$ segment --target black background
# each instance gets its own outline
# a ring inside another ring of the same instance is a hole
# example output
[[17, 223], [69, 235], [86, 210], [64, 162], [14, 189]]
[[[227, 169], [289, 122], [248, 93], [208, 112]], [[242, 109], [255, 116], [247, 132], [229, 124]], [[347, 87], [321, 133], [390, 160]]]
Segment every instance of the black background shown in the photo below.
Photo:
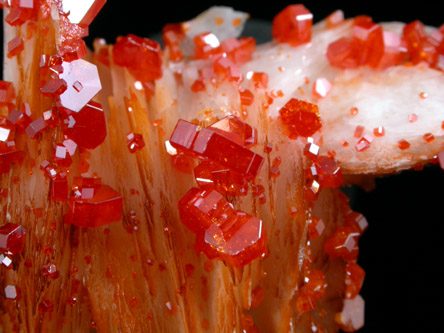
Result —
[[[352, 203], [353, 209], [362, 213], [368, 218], [369, 228], [360, 241], [360, 253], [359, 262], [367, 272], [362, 294], [366, 302], [366, 326], [359, 332], [442, 332], [444, 281], [442, 274], [442, 265], [444, 221], [444, 171], [437, 166], [431, 166], [422, 171], [409, 171], [376, 180], [376, 190], [367, 193], [358, 188], [347, 189], [348, 193], [353, 193]], [[192, 18], [212, 5], [226, 5], [250, 13], [252, 18], [269, 21], [289, 3], [281, 1], [270, 1], [262, 4], [257, 1], [233, 1], [201, 2], [183, 1], [179, 4], [167, 1], [134, 1], [110, 0], [105, 6], [91, 26], [87, 42], [91, 47], [93, 38], [102, 36], [109, 42], [114, 42], [117, 36], [132, 33], [142, 36], [150, 36], [159, 31], [167, 23], [180, 22]], [[314, 15], [315, 23], [336, 9], [343, 9], [347, 18], [362, 14], [372, 16], [375, 22], [390, 21], [408, 22], [418, 19], [428, 25], [439, 26], [444, 23], [444, 13], [440, 5], [423, 2], [415, 4], [400, 1], [401, 7], [387, 1], [348, 2], [340, 1], [305, 1], [305, 5]]]

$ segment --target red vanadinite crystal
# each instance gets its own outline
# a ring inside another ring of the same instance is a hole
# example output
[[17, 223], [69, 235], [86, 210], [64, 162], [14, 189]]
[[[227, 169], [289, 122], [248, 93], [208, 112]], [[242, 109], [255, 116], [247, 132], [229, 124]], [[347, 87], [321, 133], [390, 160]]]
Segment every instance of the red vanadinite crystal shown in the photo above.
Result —
[[65, 119], [64, 126], [64, 134], [75, 142], [79, 147], [87, 149], [93, 149], [100, 145], [105, 139], [107, 133], [105, 115], [101, 104], [93, 101], [88, 102], [79, 112], [70, 113], [67, 119]]
[[210, 129], [204, 128], [198, 134], [193, 144], [193, 152], [203, 158], [207, 158], [213, 161], [240, 173], [248, 180], [252, 180], [258, 173], [264, 161], [262, 157], [256, 154], [244, 147], [230, 140], [216, 132]]
[[326, 187], [340, 187], [344, 180], [343, 176], [338, 163], [335, 159], [327, 156], [320, 156], [316, 159], [315, 164], [319, 182], [321, 186]]
[[198, 79], [194, 81], [194, 82], [191, 86], [191, 91], [195, 92], [204, 91], [205, 89], [205, 85], [203, 81], [199, 79]]
[[409, 148], [410, 147], [410, 143], [403, 139], [399, 141], [398, 142], [398, 148], [402, 150], [405, 150]]
[[179, 152], [175, 155], [171, 155], [171, 162], [173, 167], [183, 173], [188, 174], [192, 174], [195, 164], [195, 159], [192, 157], [181, 152]]
[[65, 202], [68, 198], [68, 182], [67, 177], [65, 173], [58, 173], [56, 176], [51, 179], [51, 200], [56, 201], [60, 201]]
[[232, 205], [225, 200], [221, 194], [213, 190], [208, 191], [196, 188], [192, 188], [179, 202], [179, 209], [181, 220], [191, 231], [197, 235], [195, 247], [199, 252], [204, 252], [209, 259], [219, 258], [236, 267], [241, 267], [249, 263], [253, 260], [263, 255], [266, 251], [266, 237], [261, 220], [239, 211], [235, 211]]
[[194, 36], [193, 41], [195, 46], [194, 53], [194, 59], [207, 59], [214, 55], [222, 52], [220, 45], [220, 42], [216, 35], [210, 32], [205, 32]]
[[67, 84], [65, 80], [61, 79], [52, 79], [44, 85], [40, 90], [43, 95], [47, 97], [51, 97], [53, 98], [58, 96], [65, 92], [67, 89]]
[[179, 211], [182, 223], [194, 233], [198, 233], [204, 231], [210, 227], [213, 223], [217, 223], [217, 226], [226, 225], [232, 225], [236, 219], [236, 213], [232, 205], [224, 199], [224, 198], [221, 194], [214, 190], [207, 190], [192, 188], [179, 202]]
[[354, 228], [345, 226], [347, 227], [337, 227], [333, 235], [327, 239], [324, 245], [324, 249], [327, 254], [332, 258], [336, 258], [340, 257], [346, 260], [352, 260], [357, 258], [359, 252], [358, 245], [358, 239], [360, 235]]
[[196, 250], [204, 252], [210, 260], [216, 256], [230, 265], [236, 267], [242, 267], [248, 264], [252, 261], [262, 256], [266, 253], [266, 236], [262, 221], [248, 214], [239, 211], [235, 212], [236, 216], [231, 225], [226, 224], [219, 226], [215, 224], [211, 224], [209, 228], [203, 233], [197, 234], [195, 246]]
[[310, 103], [292, 98], [279, 111], [281, 119], [286, 129], [288, 135], [291, 139], [295, 139], [299, 136], [306, 137], [310, 137], [321, 128], [321, 119], [320, 121], [318, 106]]
[[344, 221], [344, 225], [350, 227], [354, 228], [358, 233], [362, 234], [368, 227], [368, 223], [365, 217], [361, 214], [357, 212], [350, 212], [345, 216]]
[[82, 59], [78, 59], [70, 62], [63, 61], [61, 65], [63, 69], [63, 72], [59, 74], [59, 78], [65, 80], [67, 89], [59, 95], [59, 102], [61, 106], [70, 110], [77, 112], [86, 106], [90, 101], [102, 88], [97, 68], [95, 65]]
[[23, 39], [20, 37], [15, 37], [15, 38], [8, 42], [8, 50], [7, 57], [10, 58], [14, 57], [22, 51], [24, 50], [24, 46]]
[[227, 54], [218, 55], [213, 58], [213, 70], [215, 74], [227, 80], [235, 82], [239, 84], [243, 81], [243, 77], [239, 69], [226, 55]]
[[79, 178], [74, 182], [78, 189], [78, 193], [69, 199], [69, 213], [65, 223], [70, 223], [77, 226], [88, 227], [99, 227], [110, 223], [119, 221], [121, 219], [122, 209], [122, 197], [109, 186], [97, 184], [99, 182], [97, 179]]
[[26, 22], [31, 19], [33, 20], [37, 20], [38, 10], [38, 6], [36, 6], [37, 2], [30, 0], [22, 0], [20, 1], [8, 1], [6, 6], [10, 7], [9, 12], [5, 19], [8, 24], [12, 26], [17, 26], [22, 25]]
[[42, 133], [47, 127], [45, 122], [43, 118], [41, 117], [36, 120], [32, 122], [26, 127], [25, 131], [31, 139], [36, 139], [38, 135]]
[[402, 44], [400, 36], [398, 34], [388, 31], [383, 31], [383, 35], [384, 51], [382, 56], [377, 66], [379, 68], [383, 69], [401, 64], [404, 58], [404, 54], [401, 52], [401, 48]]
[[13, 254], [19, 254], [23, 251], [25, 242], [26, 231], [22, 226], [11, 223], [8, 223], [0, 228], [0, 251], [5, 252], [9, 252]]
[[301, 289], [301, 293], [296, 301], [296, 306], [300, 314], [301, 313], [308, 312], [317, 307], [315, 301], [325, 296], [326, 292], [327, 284], [324, 273], [318, 270], [309, 270], [305, 278], [305, 284]]
[[131, 34], [124, 37], [119, 37], [113, 48], [113, 58], [116, 65], [126, 67], [137, 80], [144, 82], [148, 82], [160, 78], [162, 75], [161, 62], [161, 52], [160, 45], [156, 42], [146, 38], [142, 38]]
[[241, 105], [248, 106], [252, 105], [252, 104], [254, 100], [254, 96], [252, 92], [250, 90], [246, 89], [241, 89], [239, 92], [241, 101]]
[[208, 128], [221, 134], [227, 138], [247, 148], [252, 147], [257, 144], [257, 130], [249, 125], [238, 118], [234, 116], [227, 116], [213, 124]]
[[169, 141], [172, 146], [177, 149], [187, 153], [187, 154], [194, 155], [193, 153], [192, 146], [199, 132], [200, 128], [196, 125], [180, 119], [177, 124], [173, 132]]
[[46, 125], [50, 128], [54, 128], [58, 126], [60, 122], [59, 118], [57, 114], [57, 108], [53, 108], [44, 112], [43, 113], [43, 118], [45, 122]]
[[54, 309], [54, 304], [49, 300], [44, 300], [39, 304], [38, 309], [39, 313], [43, 314], [47, 313], [51, 313]]
[[81, 38], [77, 38], [72, 40], [67, 40], [60, 49], [59, 53], [62, 57], [64, 62], [70, 62], [83, 58], [87, 55], [87, 49], [86, 44]]
[[405, 40], [410, 58], [413, 64], [416, 64], [422, 61], [426, 61], [432, 63], [436, 51], [426, 40], [427, 35], [425, 29], [424, 24], [417, 20], [406, 25], [403, 30], [403, 39]]
[[167, 24], [162, 30], [162, 38], [165, 46], [169, 51], [169, 58], [173, 61], [179, 61], [183, 59], [183, 55], [179, 45], [185, 38], [185, 34], [182, 28], [182, 24]]
[[248, 192], [248, 184], [241, 174], [221, 166], [213, 162], [203, 161], [194, 169], [194, 175], [197, 183], [200, 188], [207, 190], [213, 189], [224, 195], [237, 196], [245, 196]]
[[59, 271], [57, 271], [56, 265], [52, 264], [47, 264], [49, 265], [44, 265], [42, 268], [42, 273], [43, 277], [49, 278], [52, 279], [57, 279], [60, 275]]
[[311, 31], [313, 16], [303, 5], [291, 5], [287, 7], [274, 17], [272, 25], [272, 33], [274, 41], [281, 43], [288, 43], [293, 46], [295, 46], [310, 42], [311, 38]]
[[0, 81], [0, 106], [8, 105], [13, 103], [16, 96], [15, 97], [15, 92], [13, 84], [10, 82], [4, 81]]
[[351, 262], [346, 265], [345, 269], [346, 273], [345, 284], [346, 285], [345, 296], [348, 299], [352, 299], [356, 297], [359, 293], [362, 287], [365, 276], [365, 271], [356, 263]]
[[358, 62], [361, 65], [368, 65], [371, 67], [377, 67], [381, 59], [384, 52], [383, 30], [381, 26], [370, 21], [366, 20], [361, 20], [357, 19], [354, 23], [353, 30], [353, 41], [356, 45], [356, 46], [360, 51]]
[[72, 160], [70, 154], [69, 154], [67, 149], [64, 145], [58, 144], [55, 146], [53, 160], [58, 166], [67, 168], [72, 164]]
[[145, 143], [141, 134], [133, 133], [132, 132], [127, 135], [127, 146], [130, 152], [133, 153], [145, 147]]
[[359, 59], [360, 51], [357, 46], [354, 42], [352, 38], [343, 37], [329, 44], [327, 50], [327, 57], [331, 65], [342, 69], [353, 68], [357, 68], [359, 65]]

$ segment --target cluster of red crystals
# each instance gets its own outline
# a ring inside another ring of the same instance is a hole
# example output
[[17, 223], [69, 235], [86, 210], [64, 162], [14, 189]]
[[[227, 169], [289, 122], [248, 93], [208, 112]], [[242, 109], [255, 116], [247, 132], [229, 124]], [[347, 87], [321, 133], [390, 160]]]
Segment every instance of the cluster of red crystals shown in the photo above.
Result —
[[351, 211], [344, 218], [344, 225], [347, 226], [354, 228], [356, 232], [357, 232], [362, 235], [362, 234], [368, 227], [368, 223], [365, 217], [361, 214], [360, 213]]
[[106, 121], [104, 112], [101, 104], [90, 100], [79, 112], [69, 112], [69, 109], [64, 115], [64, 134], [75, 142], [79, 147], [87, 149], [94, 149], [98, 146], [105, 140], [107, 131], [106, 128]]
[[194, 37], [193, 41], [195, 45], [194, 58], [199, 59], [208, 59], [217, 55], [221, 56], [222, 55], [234, 64], [239, 65], [246, 63], [251, 59], [255, 49], [255, 39], [251, 37], [245, 37], [238, 39], [233, 37], [220, 42], [214, 34], [210, 33], [203, 33]]
[[252, 180], [258, 173], [264, 161], [262, 157], [232, 140], [224, 134], [210, 128], [204, 128], [199, 130], [198, 126], [183, 120], [179, 120], [170, 138], [170, 142], [173, 147], [189, 155], [212, 161], [239, 173], [243, 175], [248, 180]]
[[381, 26], [373, 22], [371, 18], [366, 16], [359, 16], [355, 18], [353, 28], [353, 34], [351, 38], [344, 37], [330, 44], [327, 50], [327, 57], [331, 65], [337, 67], [344, 69], [349, 68], [355, 68], [366, 65], [375, 68], [386, 68], [392, 66], [399, 65], [403, 59], [401, 40], [398, 36], [392, 33], [384, 33]]
[[14, 26], [19, 26], [30, 20], [37, 21], [38, 9], [38, 5], [39, 7], [38, 1], [30, 0], [9, 0], [5, 2], [5, 6], [10, 9], [5, 19], [5, 20], [9, 25]]
[[310, 269], [306, 274], [305, 279], [305, 283], [301, 289], [301, 292], [296, 301], [296, 306], [300, 314], [301, 313], [308, 312], [317, 307], [315, 301], [325, 296], [327, 287], [327, 284], [325, 276], [323, 272], [318, 270]]
[[0, 227], [0, 252], [7, 252], [13, 254], [19, 254], [23, 251], [25, 242], [26, 230], [22, 226], [10, 223]]
[[145, 147], [145, 143], [141, 134], [139, 134], [131, 132], [127, 136], [127, 146], [130, 152], [133, 153]]
[[113, 48], [113, 59], [116, 65], [125, 67], [138, 81], [147, 82], [160, 78], [162, 75], [162, 70], [161, 66], [162, 62], [160, 45], [155, 41], [130, 34], [126, 36], [118, 38]]
[[311, 31], [313, 16], [311, 12], [306, 9], [303, 5], [297, 4], [299, 5], [291, 5], [287, 7], [275, 16], [272, 23], [272, 33], [274, 41], [281, 43], [287, 43], [293, 46], [296, 46], [310, 42], [311, 38]]
[[346, 261], [356, 259], [359, 253], [358, 243], [358, 239], [360, 236], [360, 234], [355, 228], [347, 226], [342, 227], [337, 227], [333, 235], [329, 237], [326, 241], [324, 245], [324, 249], [327, 254], [332, 258], [338, 258], [340, 257]]
[[90, 178], [74, 177], [73, 196], [69, 198], [69, 211], [65, 222], [78, 226], [87, 227], [97, 227], [121, 220], [122, 210], [122, 197], [109, 186], [102, 185], [99, 178]]
[[310, 137], [322, 127], [321, 123], [318, 106], [310, 103], [292, 98], [279, 110], [281, 120], [285, 127], [287, 134], [290, 139], [297, 139], [299, 136], [304, 137]]
[[319, 184], [324, 187], [331, 188], [339, 187], [343, 182], [343, 178], [341, 170], [338, 163], [334, 158], [326, 156], [319, 156], [315, 161], [315, 165], [317, 173]]
[[169, 58], [175, 62], [179, 61], [183, 59], [183, 55], [179, 45], [185, 38], [185, 32], [183, 31], [182, 24], [167, 24], [162, 30], [162, 37], [165, 47], [165, 48], [169, 50]]
[[16, 149], [15, 142], [13, 141], [7, 141], [5, 142], [0, 142], [0, 174], [3, 173], [7, 173], [9, 172], [11, 163], [21, 163], [23, 160], [24, 156], [23, 151], [20, 151]]
[[222, 195], [214, 190], [207, 190], [192, 188], [179, 202], [179, 209], [181, 220], [192, 232], [196, 234], [196, 240], [195, 247], [197, 251], [205, 253], [209, 259], [218, 258], [235, 267], [241, 267], [262, 256], [266, 253], [266, 236], [262, 221], [250, 215], [240, 211], [236, 211], [230, 203], [226, 201]]

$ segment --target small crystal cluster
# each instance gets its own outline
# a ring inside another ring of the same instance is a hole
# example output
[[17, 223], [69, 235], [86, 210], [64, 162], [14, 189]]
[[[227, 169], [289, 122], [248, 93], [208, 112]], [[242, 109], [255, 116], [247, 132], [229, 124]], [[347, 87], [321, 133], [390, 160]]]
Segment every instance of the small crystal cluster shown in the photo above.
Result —
[[403, 30], [402, 36], [390, 31], [384, 31], [381, 25], [374, 23], [370, 17], [366, 16], [357, 16], [354, 20], [352, 37], [343, 37], [333, 42], [328, 46], [327, 53], [327, 57], [331, 65], [337, 67], [344, 69], [351, 68], [356, 68], [360, 66], [367, 66], [378, 69], [384, 69], [393, 66], [399, 65], [407, 61], [416, 64], [424, 62], [437, 69], [444, 70], [444, 26], [443, 26], [429, 34], [426, 33], [423, 23], [419, 21], [415, 21], [406, 25]]
[[195, 246], [196, 250], [203, 252], [211, 259], [218, 258], [235, 267], [241, 267], [266, 253], [266, 236], [262, 221], [246, 213], [234, 209], [233, 205], [226, 200], [223, 196], [242, 196], [248, 193], [248, 182], [254, 179], [262, 166], [264, 159], [249, 149], [257, 143], [257, 131], [237, 117], [227, 116], [208, 127], [203, 128], [180, 119], [171, 136], [169, 143], [179, 152], [201, 160], [200, 164], [194, 168], [194, 175], [199, 188], [193, 188], [179, 201], [179, 209], [182, 222], [197, 236]]
[[[82, 59], [88, 53], [83, 39], [87, 34], [88, 26], [104, 4], [105, 0], [95, 0], [86, 5], [64, 0], [58, 8], [58, 15], [60, 34], [57, 39], [58, 51], [55, 55], [43, 54], [40, 59], [40, 93], [52, 101], [54, 106], [38, 115], [26, 102], [16, 105], [14, 88], [11, 82], [0, 81], [0, 107], [5, 106], [9, 111], [8, 117], [0, 119], [0, 173], [8, 173], [12, 162], [22, 162], [24, 156], [23, 152], [17, 149], [14, 141], [16, 133], [25, 133], [29, 138], [37, 140], [47, 131], [61, 126], [64, 136], [59, 142], [55, 142], [52, 159], [41, 162], [40, 168], [50, 181], [50, 200], [70, 203], [68, 215], [65, 221], [80, 226], [92, 227], [105, 224], [119, 219], [122, 204], [120, 196], [107, 186], [101, 186], [87, 199], [69, 195], [70, 169], [77, 152], [83, 149], [96, 149], [105, 139], [107, 133], [105, 115], [101, 104], [93, 100], [102, 87], [97, 68], [94, 64]], [[50, 3], [35, 1], [7, 1], [4, 6], [9, 10], [5, 21], [12, 26], [32, 25], [40, 17], [41, 21], [49, 18], [51, 12]], [[23, 47], [23, 41], [17, 39], [11, 40], [8, 57], [16, 56]], [[80, 173], [88, 171], [88, 163], [81, 157], [79, 169]], [[86, 210], [92, 215], [87, 218], [83, 215]], [[28, 30], [36, 34], [35, 29]], [[74, 194], [77, 187], [74, 183]]]

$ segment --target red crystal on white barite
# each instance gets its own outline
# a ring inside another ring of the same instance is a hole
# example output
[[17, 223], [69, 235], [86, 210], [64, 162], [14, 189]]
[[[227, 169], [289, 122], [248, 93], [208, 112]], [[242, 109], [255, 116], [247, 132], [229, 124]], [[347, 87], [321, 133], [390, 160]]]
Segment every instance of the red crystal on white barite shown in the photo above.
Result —
[[71, 23], [89, 26], [93, 20], [102, 8], [106, 2], [106, 0], [85, 0], [81, 1], [77, 0], [62, 0], [63, 11], [68, 14], [68, 18]]
[[24, 248], [25, 238], [26, 234], [26, 230], [22, 226], [12, 223], [8, 223], [0, 228], [0, 251], [7, 252], [14, 254], [18, 254], [22, 252]]

